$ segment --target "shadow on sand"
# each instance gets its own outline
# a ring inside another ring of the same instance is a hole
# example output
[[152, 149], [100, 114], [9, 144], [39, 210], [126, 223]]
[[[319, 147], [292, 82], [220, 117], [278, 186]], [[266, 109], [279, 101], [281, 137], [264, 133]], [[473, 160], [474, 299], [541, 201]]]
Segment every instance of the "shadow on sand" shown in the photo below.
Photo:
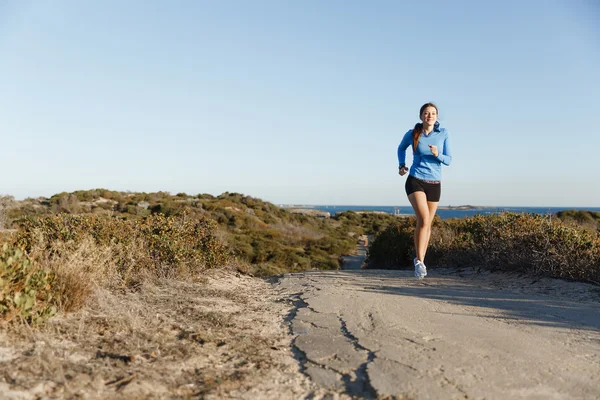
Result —
[[[555, 285], [563, 285], [562, 294], [552, 295], [553, 287], [531, 289], [532, 293], [522, 293], [528, 290], [528, 283], [531, 279], [516, 278], [508, 274], [494, 274], [496, 280], [500, 279], [515, 280], [521, 287], [517, 290], [503, 289], [487, 285], [489, 281], [479, 279], [476, 274], [464, 277], [450, 273], [437, 273], [434, 268], [425, 280], [419, 280], [412, 277], [412, 271], [402, 270], [360, 270], [356, 271], [314, 272], [307, 273], [307, 277], [316, 282], [334, 279], [338, 282], [342, 281], [359, 291], [379, 293], [383, 295], [410, 296], [442, 301], [454, 304], [474, 307], [479, 310], [474, 312], [483, 318], [488, 315], [493, 318], [533, 325], [561, 328], [574, 328], [592, 331], [600, 331], [600, 288], [587, 284], [553, 280]], [[564, 291], [570, 287], [580, 291], [586, 290], [590, 292], [590, 301], [572, 301]]]

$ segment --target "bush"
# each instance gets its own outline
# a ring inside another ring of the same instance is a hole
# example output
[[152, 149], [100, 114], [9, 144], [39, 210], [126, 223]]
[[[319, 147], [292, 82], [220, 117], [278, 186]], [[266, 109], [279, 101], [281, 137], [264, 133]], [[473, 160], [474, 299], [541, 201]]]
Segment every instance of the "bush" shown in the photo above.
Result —
[[[112, 245], [127, 249], [129, 238], [141, 240], [133, 225], [116, 222], [119, 218], [94, 220], [88, 218], [111, 214], [130, 220], [146, 220], [163, 215], [170, 218], [181, 218], [184, 214], [193, 219], [205, 218], [216, 221], [219, 236], [229, 243], [232, 254], [239, 256], [241, 261], [259, 264], [281, 264], [278, 268], [291, 271], [314, 268], [323, 269], [339, 268], [340, 255], [351, 253], [356, 248], [356, 234], [380, 232], [397, 217], [391, 215], [349, 212], [342, 216], [323, 220], [313, 217], [291, 213], [271, 203], [239, 193], [224, 193], [218, 196], [200, 194], [192, 198], [181, 192], [174, 196], [166, 192], [148, 193], [128, 193], [114, 192], [104, 189], [68, 193], [59, 193], [48, 200], [46, 205], [43, 201], [32, 200], [30, 211], [23, 203], [11, 218], [13, 225], [21, 223], [26, 231], [30, 224], [29, 217], [52, 214], [62, 211], [72, 214], [82, 213], [87, 217], [80, 220], [63, 218], [59, 221], [45, 220], [43, 230], [51, 229], [56, 240], [73, 240], [73, 248], [88, 234], [93, 236], [96, 244], [102, 246]], [[132, 265], [147, 265], [139, 268], [153, 269], [156, 264], [149, 255], [145, 258], [135, 252], [137, 259], [132, 261], [124, 249], [117, 258], [120, 270], [131, 272]], [[137, 206], [142, 201], [149, 203], [146, 209]], [[143, 237], [143, 243], [147, 243], [148, 237]], [[95, 203], [90, 209], [88, 202]], [[81, 229], [77, 228], [77, 224], [83, 225]], [[55, 245], [53, 252], [58, 251]]]
[[[599, 235], [579, 227], [568, 226], [555, 219], [543, 215], [531, 214], [501, 213], [503, 214], [484, 216], [480, 215], [464, 219], [438, 220], [434, 221], [431, 239], [425, 262], [430, 266], [476, 267], [507, 271], [517, 271], [552, 277], [590, 282], [600, 284], [600, 239]], [[408, 218], [389, 227], [373, 240], [368, 251], [368, 264], [370, 268], [397, 268], [412, 266], [410, 260], [414, 253], [413, 236], [414, 219]]]
[[414, 228], [416, 221], [414, 217], [399, 219], [384, 230], [373, 240], [368, 248], [367, 263], [367, 267], [374, 268], [394, 269], [406, 265], [412, 265], [412, 260], [414, 256]]
[[9, 227], [9, 219], [6, 212], [10, 207], [14, 205], [15, 201], [13, 196], [4, 195], [0, 195], [0, 230], [2, 230]]
[[14, 243], [28, 252], [38, 254], [42, 257], [61, 257], [77, 248], [80, 244], [89, 238], [98, 246], [107, 248], [113, 253], [118, 275], [122, 278], [125, 285], [134, 284], [140, 274], [148, 274], [159, 277], [179, 277], [198, 276], [204, 269], [217, 267], [226, 263], [229, 256], [227, 248], [216, 236], [216, 223], [205, 218], [190, 218], [186, 215], [175, 217], [166, 217], [160, 214], [141, 219], [123, 219], [101, 215], [77, 215], [59, 214], [40, 218], [28, 218], [15, 235]]
[[592, 231], [600, 232], [600, 212], [587, 211], [581, 210], [567, 210], [556, 213], [556, 216], [562, 221], [570, 225], [575, 225], [580, 226]]
[[0, 252], [0, 315], [6, 320], [22, 319], [30, 323], [39, 323], [55, 314], [56, 310], [52, 293], [55, 277], [53, 273], [41, 268], [26, 256], [22, 250], [4, 243]]

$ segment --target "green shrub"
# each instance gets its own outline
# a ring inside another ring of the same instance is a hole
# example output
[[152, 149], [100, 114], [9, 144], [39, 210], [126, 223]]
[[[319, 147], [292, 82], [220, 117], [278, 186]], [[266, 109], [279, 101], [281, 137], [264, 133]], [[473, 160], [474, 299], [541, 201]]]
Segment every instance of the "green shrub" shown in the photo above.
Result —
[[186, 214], [175, 217], [167, 217], [159, 214], [137, 219], [124, 219], [95, 214], [83, 215], [59, 214], [40, 218], [29, 218], [23, 222], [14, 239], [14, 243], [28, 252], [35, 250], [51, 257], [57, 252], [67, 252], [75, 248], [86, 239], [91, 237], [97, 245], [109, 248], [113, 251], [119, 274], [124, 278], [134, 269], [147, 269], [152, 275], [173, 277], [199, 274], [205, 269], [223, 266], [229, 258], [229, 250], [216, 236], [217, 227], [214, 221], [201, 217], [190, 217]]
[[162, 215], [153, 215], [142, 220], [139, 224], [141, 235], [147, 244], [152, 257], [158, 264], [175, 265], [186, 265], [188, 269], [193, 270], [199, 268], [214, 268], [225, 265], [229, 257], [229, 253], [226, 247], [215, 235], [217, 227], [213, 221], [201, 217], [196, 219], [190, 218], [185, 214], [181, 217], [166, 217]]
[[[463, 219], [436, 220], [433, 225], [430, 243], [425, 262], [429, 266], [447, 266], [488, 268], [492, 270], [517, 271], [552, 277], [600, 283], [600, 238], [598, 234], [579, 227], [565, 225], [555, 218], [536, 214], [503, 213], [496, 215], [480, 215]], [[368, 264], [370, 268], [393, 268], [412, 267], [411, 259], [414, 254], [413, 235], [414, 219], [409, 218], [390, 226], [373, 240], [368, 251]]]
[[52, 291], [55, 279], [54, 274], [41, 268], [27, 257], [22, 250], [5, 243], [2, 247], [0, 253], [0, 315], [7, 320], [22, 319], [30, 323], [39, 323], [55, 314], [56, 308], [53, 303]]
[[577, 225], [592, 231], [600, 232], [600, 212], [587, 211], [581, 210], [567, 210], [556, 213], [556, 216], [562, 221], [570, 225]]
[[413, 239], [414, 235], [415, 217], [408, 218], [400, 218], [394, 223], [390, 225], [384, 230], [373, 240], [368, 248], [368, 266], [379, 268], [398, 268], [405, 265], [411, 265], [414, 251], [414, 243]]
[[[273, 265], [280, 262], [278, 269], [296, 271], [300, 268], [309, 269], [314, 268], [325, 269], [338, 268], [340, 255], [351, 253], [355, 248], [357, 235], [364, 233], [377, 233], [398, 217], [388, 215], [367, 213], [361, 214], [350, 212], [341, 217], [323, 220], [313, 217], [295, 214], [263, 200], [238, 193], [224, 193], [218, 196], [199, 194], [192, 199], [183, 192], [174, 196], [166, 192], [148, 193], [129, 193], [115, 192], [104, 189], [89, 190], [70, 193], [61, 193], [54, 196], [45, 205], [36, 200], [31, 204], [36, 207], [26, 212], [22, 207], [11, 219], [15, 226], [21, 224], [26, 232], [30, 224], [28, 216], [44, 214], [54, 214], [61, 209], [75, 215], [78, 211], [91, 218], [90, 214], [104, 219], [69, 220], [64, 217], [59, 221], [47, 220], [43, 229], [38, 226], [36, 230], [48, 230], [44, 239], [80, 243], [86, 235], [91, 234], [99, 245], [108, 246], [112, 242], [121, 247], [131, 246], [130, 239], [139, 237], [132, 225], [116, 222], [121, 218], [129, 220], [145, 220], [162, 214], [170, 218], [179, 218], [184, 214], [193, 219], [202, 218], [215, 221], [214, 231], [219, 230], [219, 236], [228, 242], [232, 254], [249, 263]], [[79, 202], [95, 201], [100, 198], [108, 199], [112, 202], [98, 202], [96, 207], [81, 207]], [[148, 254], [146, 258], [138, 258], [138, 263], [158, 266], [153, 257]], [[131, 267], [131, 260], [124, 261], [122, 252], [118, 264]], [[141, 201], [149, 202], [149, 207], [145, 210], [136, 205]], [[112, 219], [100, 214], [115, 214], [118, 218]], [[166, 255], [170, 250], [163, 247], [161, 252]]]

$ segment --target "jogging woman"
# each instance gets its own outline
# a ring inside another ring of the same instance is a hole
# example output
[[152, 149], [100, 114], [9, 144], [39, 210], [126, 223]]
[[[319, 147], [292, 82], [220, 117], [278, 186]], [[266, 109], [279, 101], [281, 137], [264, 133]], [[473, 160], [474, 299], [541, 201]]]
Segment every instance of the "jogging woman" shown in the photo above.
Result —
[[[449, 166], [452, 160], [447, 130], [439, 126], [437, 107], [431, 103], [426, 103], [420, 109], [420, 118], [423, 123], [417, 123], [414, 128], [408, 131], [404, 136], [398, 148], [399, 174], [402, 176], [409, 172], [405, 187], [408, 198], [415, 212], [417, 220], [414, 241], [416, 256], [413, 261], [415, 269], [414, 275], [418, 278], [424, 278], [427, 274], [426, 267], [424, 261], [431, 234], [431, 226], [439, 203], [441, 192], [441, 168], [442, 164]], [[405, 165], [406, 151], [411, 144], [413, 149], [413, 162], [409, 170]]]

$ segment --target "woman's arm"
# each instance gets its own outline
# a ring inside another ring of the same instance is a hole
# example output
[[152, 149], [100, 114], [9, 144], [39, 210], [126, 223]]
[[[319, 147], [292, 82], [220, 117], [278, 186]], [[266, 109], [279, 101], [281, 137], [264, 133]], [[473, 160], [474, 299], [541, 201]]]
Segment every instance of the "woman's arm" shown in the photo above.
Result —
[[406, 157], [406, 150], [410, 145], [412, 142], [412, 130], [409, 130], [404, 136], [399, 146], [397, 151], [398, 157], [399, 166], [401, 165], [405, 165]]
[[443, 150], [437, 157], [438, 160], [445, 165], [448, 166], [451, 164], [452, 160], [451, 150], [448, 136], [446, 136], [446, 137], [443, 144]]

